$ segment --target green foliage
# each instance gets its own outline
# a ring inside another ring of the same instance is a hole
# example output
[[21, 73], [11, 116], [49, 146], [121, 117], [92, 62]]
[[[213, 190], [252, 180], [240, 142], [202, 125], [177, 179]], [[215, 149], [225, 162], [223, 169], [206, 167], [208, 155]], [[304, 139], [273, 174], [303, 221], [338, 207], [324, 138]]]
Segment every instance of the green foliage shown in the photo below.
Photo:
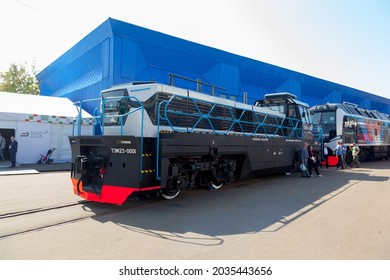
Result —
[[29, 72], [25, 65], [18, 64], [12, 63], [8, 71], [4, 72], [0, 72], [0, 91], [20, 93], [26, 94], [39, 95], [40, 93], [39, 84], [35, 76], [36, 74], [35, 63], [34, 61]]

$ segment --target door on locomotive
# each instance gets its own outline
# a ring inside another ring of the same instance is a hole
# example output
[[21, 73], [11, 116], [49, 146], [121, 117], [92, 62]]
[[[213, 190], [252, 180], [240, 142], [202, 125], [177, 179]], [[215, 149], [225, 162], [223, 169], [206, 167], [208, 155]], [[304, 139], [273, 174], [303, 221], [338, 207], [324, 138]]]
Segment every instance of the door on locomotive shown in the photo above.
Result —
[[321, 128], [323, 137], [323, 141], [328, 144], [328, 148], [334, 150], [336, 146], [338, 141], [340, 140], [340, 136], [337, 132], [336, 109], [337, 107], [334, 105], [318, 105], [310, 109], [311, 112], [313, 124], [316, 127]]

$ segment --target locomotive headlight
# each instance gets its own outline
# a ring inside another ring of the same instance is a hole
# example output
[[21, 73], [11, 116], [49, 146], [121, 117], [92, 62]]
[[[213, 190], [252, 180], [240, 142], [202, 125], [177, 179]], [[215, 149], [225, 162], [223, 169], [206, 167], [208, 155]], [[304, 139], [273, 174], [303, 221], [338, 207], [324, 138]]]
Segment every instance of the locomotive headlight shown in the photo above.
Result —
[[133, 143], [129, 140], [120, 140], [116, 141], [116, 144], [120, 144], [129, 145]]
[[103, 167], [102, 166], [99, 170], [99, 175], [102, 179], [103, 178], [107, 171], [107, 169]]

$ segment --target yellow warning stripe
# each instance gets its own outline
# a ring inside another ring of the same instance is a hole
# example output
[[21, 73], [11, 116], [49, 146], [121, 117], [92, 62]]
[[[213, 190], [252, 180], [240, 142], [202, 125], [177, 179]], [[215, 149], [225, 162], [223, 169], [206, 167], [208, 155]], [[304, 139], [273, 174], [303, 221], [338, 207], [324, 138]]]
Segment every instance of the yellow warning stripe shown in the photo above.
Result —
[[142, 170], [142, 173], [154, 173], [155, 171], [155, 169], [150, 169], [152, 170]]

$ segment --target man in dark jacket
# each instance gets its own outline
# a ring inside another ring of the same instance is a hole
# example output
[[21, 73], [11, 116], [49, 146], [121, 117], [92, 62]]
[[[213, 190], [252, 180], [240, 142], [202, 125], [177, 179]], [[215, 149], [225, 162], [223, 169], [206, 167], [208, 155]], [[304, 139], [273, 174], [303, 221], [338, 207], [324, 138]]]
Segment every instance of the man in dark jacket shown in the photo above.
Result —
[[18, 147], [18, 142], [16, 141], [14, 136], [11, 136], [11, 143], [9, 147], [9, 152], [10, 156], [11, 164], [10, 168], [14, 168], [16, 165], [16, 155]]
[[0, 132], [0, 161], [4, 161], [5, 160], [4, 156], [4, 152], [6, 145], [6, 141], [5, 139], [1, 134]]

